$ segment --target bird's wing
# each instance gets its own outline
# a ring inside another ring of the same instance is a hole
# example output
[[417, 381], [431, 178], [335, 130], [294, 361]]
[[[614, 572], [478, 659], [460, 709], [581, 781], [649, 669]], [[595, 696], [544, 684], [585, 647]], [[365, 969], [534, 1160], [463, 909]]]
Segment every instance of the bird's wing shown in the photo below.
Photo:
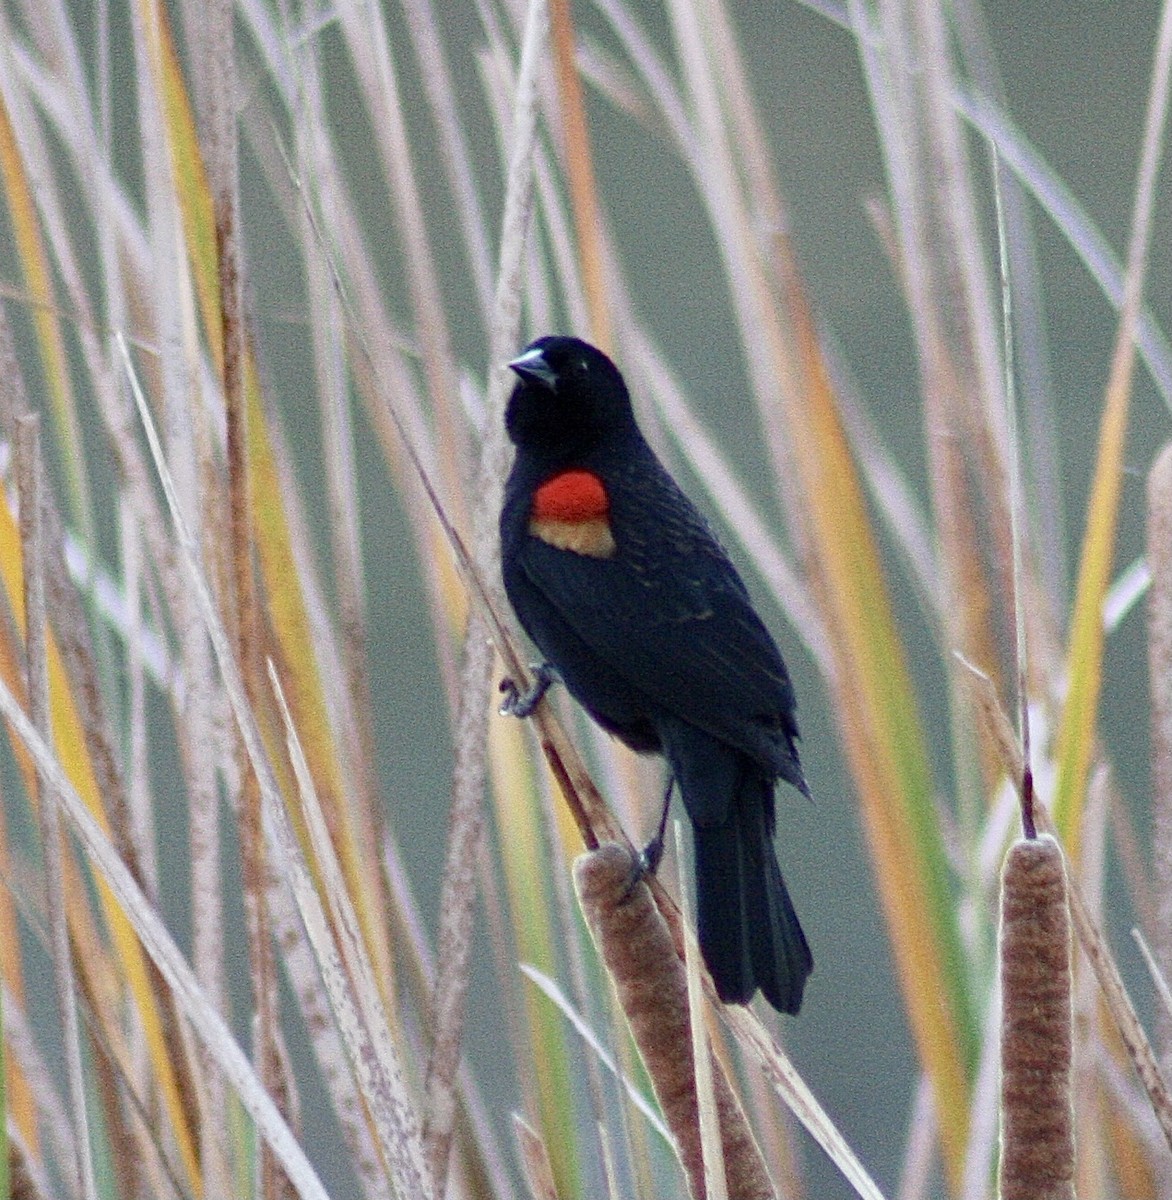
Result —
[[785, 756], [796, 733], [793, 690], [779, 651], [751, 604], [744, 585], [704, 521], [666, 475], [657, 474], [652, 483], [618, 490], [612, 498], [612, 525], [618, 550], [612, 558], [594, 558], [555, 548], [532, 536], [522, 539], [517, 564], [530, 586], [554, 609], [587, 650], [657, 706], [759, 757], [764, 744], [786, 735], [777, 749]]

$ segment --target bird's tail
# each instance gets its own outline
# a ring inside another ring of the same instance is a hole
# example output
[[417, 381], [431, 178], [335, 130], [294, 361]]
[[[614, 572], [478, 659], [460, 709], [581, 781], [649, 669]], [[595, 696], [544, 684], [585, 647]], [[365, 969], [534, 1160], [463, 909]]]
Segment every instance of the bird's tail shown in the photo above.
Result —
[[813, 966], [812, 956], [783, 880], [772, 843], [773, 782], [754, 773], [744, 777], [721, 823], [694, 822], [697, 923], [701, 950], [721, 1000], [727, 1003], [747, 1003], [758, 988], [778, 1011], [797, 1013], [801, 1005], [804, 987]]

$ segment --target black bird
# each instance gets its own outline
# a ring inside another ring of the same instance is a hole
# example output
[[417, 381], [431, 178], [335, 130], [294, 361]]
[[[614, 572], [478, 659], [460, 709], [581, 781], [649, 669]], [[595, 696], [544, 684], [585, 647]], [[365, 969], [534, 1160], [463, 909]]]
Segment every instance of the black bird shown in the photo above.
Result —
[[[533, 342], [509, 366], [519, 377], [506, 411], [506, 427], [516, 450], [500, 521], [503, 582], [520, 622], [549, 664], [538, 674], [542, 691], [554, 671], [596, 722], [636, 751], [663, 754], [693, 826], [699, 943], [722, 1001], [747, 1004], [759, 988], [776, 1010], [797, 1013], [813, 960], [778, 867], [773, 844], [776, 782], [781, 778], [809, 796], [796, 747], [795, 697], [782, 656], [751, 603], [746, 587], [707, 523], [660, 463], [637, 426], [627, 388], [617, 368], [600, 350], [576, 338], [549, 335]], [[515, 696], [512, 711], [525, 715], [533, 705]]]

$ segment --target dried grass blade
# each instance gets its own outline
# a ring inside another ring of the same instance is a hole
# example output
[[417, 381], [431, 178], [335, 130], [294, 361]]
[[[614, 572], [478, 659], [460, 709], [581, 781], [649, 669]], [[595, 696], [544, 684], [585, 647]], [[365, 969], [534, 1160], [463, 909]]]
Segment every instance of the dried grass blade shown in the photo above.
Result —
[[459, 403], [459, 383], [438, 274], [438, 261], [432, 247], [423, 198], [417, 177], [411, 141], [389, 33], [380, 5], [343, 5], [338, 11], [339, 23], [348, 47], [376, 134], [375, 143], [397, 219], [395, 223], [406, 260], [405, 276], [431, 409], [438, 433], [436, 444], [445, 498], [459, 528], [467, 528], [466, 482], [471, 476], [468, 424]]
[[1102, 606], [1113, 558], [1135, 350], [1135, 339], [1148, 257], [1157, 177], [1162, 154], [1172, 68], [1172, 3], [1164, 4], [1158, 33], [1133, 212], [1120, 319], [1101, 418], [1097, 458], [1087, 509], [1087, 519], [1067, 657], [1068, 689], [1056, 746], [1058, 774], [1053, 804], [1053, 819], [1072, 862], [1079, 861], [1081, 819], [1095, 738], [1096, 716], [1101, 684], [1103, 650]]
[[760, 1066], [774, 1089], [863, 1200], [883, 1200], [883, 1194], [841, 1133], [802, 1079], [793, 1064], [750, 1009], [739, 1006], [722, 1006], [721, 1015], [743, 1050]]
[[[36, 773], [40, 831], [52, 956], [59, 1018], [61, 1023], [74, 1136], [76, 1179], [86, 1200], [96, 1200], [97, 1194], [90, 1136], [89, 1113], [82, 1056], [81, 1031], [67, 917], [63, 835], [59, 810], [60, 800], [48, 774], [38, 765]], [[31, 414], [17, 419], [16, 464], [20, 490], [20, 528], [24, 567], [24, 597], [26, 644], [26, 671], [30, 719], [39, 736], [47, 742], [52, 738], [52, 718], [50, 705], [42, 511], [39, 418]]]
[[1072, 916], [1081, 945], [1089, 960], [1119, 1034], [1145, 1091], [1166, 1142], [1172, 1149], [1172, 1095], [1156, 1061], [1155, 1055], [1123, 982], [1116, 961], [1075, 880], [1070, 880], [1070, 895]]
[[559, 1200], [559, 1194], [554, 1179], [553, 1171], [546, 1145], [537, 1130], [518, 1113], [513, 1113], [514, 1133], [525, 1179], [532, 1200]]
[[[17, 913], [12, 890], [4, 887], [0, 892], [0, 976], [19, 1004], [25, 1003], [24, 971], [19, 939]], [[21, 378], [6, 311], [0, 306], [0, 411], [5, 429], [10, 429], [14, 413], [26, 410]], [[18, 1068], [9, 1073], [6, 1100], [6, 1117], [10, 1117], [34, 1151], [39, 1151], [40, 1145], [34, 1097], [23, 1071]], [[18, 689], [22, 681], [18, 649], [14, 642], [18, 634], [13, 624], [8, 623], [0, 637], [0, 677], [11, 678]], [[10, 878], [13, 866], [3, 803], [0, 803], [0, 875]], [[0, 553], [8, 551], [19, 558], [19, 540], [15, 536], [7, 546], [0, 545]], [[7, 522], [0, 522], [0, 541], [4, 541]]]
[[[1148, 642], [1152, 753], [1152, 855], [1154, 891], [1157, 909], [1153, 950], [1162, 978], [1172, 978], [1172, 444], [1162, 449], [1148, 475], [1147, 561], [1151, 579], [1148, 601]], [[1172, 1073], [1172, 1005], [1164, 1004], [1157, 1021], [1161, 1061], [1166, 1074]]]
[[828, 613], [837, 666], [831, 677], [873, 856], [875, 873], [894, 949], [901, 985], [921, 1060], [933, 1081], [949, 1173], [960, 1171], [967, 1134], [968, 1075], [975, 1058], [975, 1038], [946, 856], [933, 798], [930, 771], [916, 699], [862, 492], [794, 264], [788, 262], [784, 294], [805, 384], [786, 406], [809, 521], [818, 581]]
[[[318, 656], [329, 699], [329, 714], [348, 782], [347, 808], [351, 813], [360, 846], [377, 847], [388, 832], [382, 804], [376, 766], [375, 714], [378, 710], [372, 695], [369, 666], [372, 662], [367, 605], [368, 583], [362, 555], [358, 439], [349, 387], [344, 308], [326, 246], [317, 237], [320, 227], [315, 217], [303, 209], [300, 224], [306, 270], [317, 377], [334, 570], [339, 648], [335, 649], [333, 629], [310, 570], [306, 570], [307, 606], [321, 632], [320, 641], [331, 648]], [[320, 80], [311, 68], [302, 84], [307, 92], [313, 87], [314, 104], [305, 96], [298, 133], [299, 155], [315, 179], [330, 178], [325, 130], [320, 122]], [[389, 925], [389, 897], [373, 853], [363, 863], [370, 902], [376, 913], [375, 928], [385, 931]], [[297, 539], [306, 549], [302, 559], [310, 558], [307, 534]], [[336, 211], [322, 198], [325, 211]]]
[[[126, 982], [126, 990], [136, 1003], [153, 1069], [189, 1179], [198, 1177], [198, 1157], [158, 1002], [156, 990], [132, 928], [106, 888], [99, 886], [98, 895], [109, 933]], [[72, 781], [99, 825], [108, 832], [109, 826], [96, 776], [85, 750], [85, 738], [56, 643], [50, 630], [47, 639], [50, 696], [52, 700], [54, 743]], [[0, 504], [0, 571], [9, 603], [19, 622], [24, 620], [24, 584], [18, 533], [7, 504]], [[12, 658], [0, 653], [0, 666], [10, 692], [23, 693], [23, 675]], [[22, 771], [26, 772], [30, 793], [33, 787], [29, 760], [18, 754]], [[88, 910], [79, 907], [70, 912], [74, 922], [88, 920]]]
[[1172, 1015], [1172, 987], [1169, 983], [1165, 972], [1161, 967], [1154, 952], [1139, 928], [1133, 928], [1131, 932], [1143, 958], [1165, 1014]]
[[[86, 540], [92, 545], [94, 537], [91, 491], [75, 397], [50, 263], [37, 210], [38, 190], [41, 202], [56, 205], [56, 196], [44, 181], [52, 176], [44, 164], [30, 176], [32, 145], [21, 145], [20, 130], [32, 131], [32, 117], [26, 98], [15, 90], [16, 79], [9, 59], [0, 73], [0, 176], [3, 180], [16, 253], [23, 271], [48, 399], [63, 446], [62, 460], [69, 489], [70, 510]], [[4, 58], [12, 53], [7, 44], [12, 34], [0, 25], [0, 38], [5, 41]], [[46, 148], [36, 139], [42, 154]]]
[[[203, 9], [202, 63], [207, 81], [204, 136], [213, 209], [220, 321], [211, 338], [218, 343], [225, 414], [228, 515], [225, 574], [231, 581], [230, 627], [248, 701], [255, 711], [262, 693], [260, 612], [254, 570], [252, 476], [249, 465], [248, 403], [245, 387], [248, 355], [244, 307], [237, 115], [237, 83], [234, 36], [234, 5], [227, 0], [211, 0]], [[260, 788], [241, 740], [237, 737], [235, 751], [240, 780], [240, 847], [250, 978], [252, 983], [254, 1056], [262, 1083], [288, 1110], [292, 1081], [286, 1075], [279, 1025], [276, 966], [267, 896], [269, 882]], [[276, 1200], [283, 1187], [270, 1150], [260, 1148], [258, 1187], [263, 1200]], [[205, 484], [213, 486], [220, 481], [209, 478]]]
[[312, 778], [275, 671], [270, 662], [269, 673], [284, 723], [287, 743], [300, 790], [302, 809], [333, 919], [328, 921], [307, 862], [284, 808], [266, 796], [266, 813], [284, 861], [285, 870], [321, 971], [336, 1022], [341, 1033], [353, 1071], [372, 1117], [389, 1180], [397, 1195], [407, 1200], [437, 1195], [425, 1158], [418, 1120], [390, 1035], [390, 1028], [361, 932], [312, 782]]
[[[953, 260], [944, 268], [959, 309], [956, 319], [962, 348], [958, 360], [971, 369], [976, 395], [959, 398], [961, 404], [974, 404], [974, 451], [983, 470], [983, 493], [989, 507], [993, 536], [1007, 542], [1009, 536], [1007, 462], [1008, 445], [998, 349], [999, 327], [979, 231], [976, 194], [971, 179], [963, 128], [951, 103], [955, 73], [945, 9], [937, 4], [911, 5], [907, 10], [918, 31], [922, 53], [916, 69], [922, 73], [923, 118], [930, 151], [929, 195], [944, 227], [943, 246]], [[1007, 566], [1011, 555], [1004, 553], [1001, 561]]]
[[480, 312], [487, 328], [491, 316], [492, 291], [491, 258], [485, 216], [473, 173], [471, 154], [454, 102], [456, 91], [436, 23], [432, 0], [406, 0], [403, 6], [416, 54], [422, 68], [422, 80], [435, 117], [442, 160], [448, 179], [448, 186], [453, 196]]
[[[297, 726], [301, 731], [319, 795], [330, 819], [352, 893], [361, 899], [359, 910], [370, 951], [379, 962], [379, 979], [394, 978], [385, 940], [381, 933], [377, 888], [366, 879], [378, 867], [357, 836], [344, 799], [346, 788], [331, 729], [311, 623], [298, 575], [288, 565], [298, 561], [284, 501], [284, 484], [267, 424], [256, 363], [250, 353], [243, 361], [243, 385], [246, 409], [247, 448], [254, 521], [253, 537], [285, 687]], [[169, 149], [195, 288], [205, 329], [219, 332], [222, 322], [213, 202], [183, 78], [168, 25], [152, 20], [151, 33], [155, 40], [150, 65], [160, 75], [156, 82], [164, 104]], [[208, 338], [218, 371], [224, 370], [220, 355], [222, 340], [218, 333]]]
[[[921, 1071], [908, 1121], [908, 1135], [901, 1164], [897, 1200], [928, 1200], [939, 1138], [938, 1124], [936, 1119], [932, 1085], [927, 1075]], [[987, 1193], [988, 1168], [986, 1164], [979, 1191], [973, 1200], [985, 1200]]]
[[7, 1037], [3, 996], [0, 991], [0, 1197], [10, 1198], [12, 1194], [12, 1179], [13, 1167], [10, 1163], [9, 1158], [19, 1140], [18, 1133], [10, 1144], [8, 1129], [9, 1111], [9, 1093], [8, 1080], [9, 1056], [6, 1046]]
[[569, 999], [553, 979], [530, 964], [520, 963], [520, 971], [534, 983], [559, 1010], [581, 1038], [594, 1057], [609, 1071], [622, 1086], [632, 1104], [644, 1119], [664, 1141], [670, 1144], [671, 1134], [652, 1105], [606, 1049], [599, 1037], [588, 1027], [583, 1016], [574, 1008]]
[[[1123, 272], [1107, 240], [1091, 220], [1086, 210], [1067, 186], [1005, 114], [986, 98], [959, 88], [953, 94], [953, 102], [968, 122], [995, 145], [1000, 156], [1078, 255], [1090, 275], [1116, 309], [1122, 306], [1124, 289]], [[1144, 309], [1139, 315], [1136, 330], [1136, 345], [1167, 406], [1172, 406], [1172, 348], [1150, 310]]]
[[325, 990], [316, 956], [305, 935], [305, 929], [290, 889], [278, 884], [269, 894], [275, 935], [282, 952], [282, 963], [308, 1034], [309, 1043], [338, 1121], [349, 1164], [355, 1174], [363, 1200], [386, 1200], [388, 1186], [384, 1161], [375, 1141], [364, 1098], [357, 1085]]
[[[953, 208], [972, 210], [964, 148], [941, 95], [953, 71], [936, 16], [907, 5], [880, 6], [883, 36], [877, 43], [861, 33], [870, 24], [865, 5], [851, 3], [883, 151], [894, 224], [896, 267], [905, 292], [917, 350], [932, 511], [935, 523], [941, 603], [935, 615], [947, 647], [959, 649], [998, 677], [1001, 655], [992, 620], [1002, 593], [990, 580], [1009, 562], [1008, 523], [1001, 518], [1005, 500], [1000, 407], [988, 403], [998, 384], [990, 381], [989, 356], [982, 347], [988, 340], [989, 308], [973, 296], [987, 289], [972, 280], [982, 269], [973, 265], [971, 219], [955, 215]], [[971, 837], [982, 816], [986, 790], [982, 770], [989, 753], [974, 735], [961, 681], [949, 675], [949, 720], [962, 836]], [[981, 517], [987, 518], [987, 536], [982, 536]], [[953, 1171], [960, 1159], [950, 1156]], [[952, 282], [966, 275], [958, 289]]]
[[[685, 940], [685, 956], [684, 960], [689, 1022], [705, 1194], [706, 1200], [728, 1200], [729, 1192], [714, 1085], [714, 1070], [705, 1018], [706, 1005], [702, 986], [699, 948], [694, 939], [689, 935]], [[679, 890], [685, 927], [689, 932], [696, 927], [690, 889], [684, 884]], [[678, 819], [673, 822], [676, 862], [687, 862], [681, 823]]]
[[17, 735], [60, 796], [64, 814], [98, 874], [167, 983], [200, 1040], [207, 1045], [260, 1131], [274, 1150], [303, 1200], [330, 1200], [319, 1179], [221, 1017], [203, 993], [181, 953], [152, 906], [117, 855], [106, 834], [80, 798], [55, 756], [28, 720], [9, 688], [0, 680], [0, 713], [12, 724]]
[[[982, 1046], [974, 1077], [970, 1107], [970, 1131], [964, 1167], [963, 1184], [958, 1200], [984, 1200], [988, 1193], [990, 1175], [996, 1161], [999, 1115], [998, 1091], [1000, 1070], [1000, 989], [998, 983], [991, 990], [982, 1026]], [[1005, 845], [1004, 831], [997, 841], [998, 851]], [[1013, 820], [1018, 820], [1018, 812], [1015, 805]], [[996, 699], [990, 680], [989, 688]]]
[[[433, 996], [433, 1045], [426, 1078], [427, 1150], [438, 1194], [445, 1193], [456, 1108], [455, 1082], [464, 1025], [471, 956], [472, 922], [477, 895], [473, 877], [481, 853], [490, 685], [494, 661], [488, 614], [478, 605], [471, 612], [466, 635], [458, 715], [451, 820], [444, 869], [436, 981]], [[532, 205], [532, 163], [536, 139], [537, 75], [545, 50], [546, 13], [544, 0], [530, 0], [515, 87], [512, 141], [502, 226], [501, 251], [492, 316], [488, 393], [478, 501], [474, 518], [475, 554], [479, 577], [499, 600], [499, 547], [496, 526], [503, 488], [507, 450], [502, 420], [508, 375], [504, 362], [516, 345], [520, 326], [522, 266]]]
[[370, 877], [378, 871], [375, 848], [361, 841], [347, 799], [346, 781], [329, 718], [330, 710], [315, 649], [314, 626], [307, 607], [305, 591], [292, 564], [305, 561], [295, 550], [293, 529], [283, 499], [288, 480], [277, 457], [267, 428], [255, 365], [250, 358], [246, 368], [248, 454], [254, 517], [254, 543], [263, 579], [269, 619], [276, 644], [275, 656], [296, 726], [300, 730], [316, 788], [328, 818], [351, 893], [356, 899], [368, 948], [378, 964], [378, 978], [389, 982], [395, 978], [387, 946], [379, 886]]
[[[180, 511], [171, 477], [153, 423], [135, 376], [123, 341], [119, 339], [137, 406], [168, 503], [181, 553], [215, 654], [225, 688], [261, 790], [263, 801], [274, 830], [284, 839], [281, 845], [293, 874], [302, 863], [296, 841], [285, 822], [284, 810], [271, 766], [266, 756], [257, 723], [248, 705], [240, 674], [231, 652], [228, 636], [219, 618], [199, 564], [198, 550]], [[384, 1076], [378, 1080], [379, 1086], [374, 1096], [393, 1136], [384, 1144], [392, 1179], [405, 1196], [430, 1195], [428, 1176], [414, 1129], [414, 1113], [401, 1082]], [[297, 898], [304, 903], [301, 914], [324, 928], [324, 913], [319, 920], [313, 906], [321, 906], [310, 881], [306, 892], [303, 880], [293, 880], [302, 884]], [[328, 952], [333, 952], [331, 939], [322, 944]], [[327, 978], [327, 985], [341, 978], [340, 974]], [[340, 997], [344, 1004], [348, 999], [343, 990]]]
[[591, 340], [606, 352], [612, 351], [613, 335], [601, 235], [602, 222], [581, 82], [576, 57], [575, 32], [570, 0], [550, 0], [553, 59], [556, 68], [568, 175], [585, 297], [590, 318]]
[[[499, 939], [506, 980], [515, 972], [514, 958], [533, 963], [548, 974], [557, 970], [560, 959], [556, 908], [549, 903], [551, 871], [565, 869], [561, 855], [549, 855], [544, 830], [539, 762], [534, 762], [528, 733], [517, 720], [498, 718], [492, 724], [489, 741], [492, 788], [509, 928]], [[513, 1050], [518, 1062], [525, 1064], [527, 1109], [545, 1136], [559, 1189], [570, 1191], [581, 1172], [577, 1134], [576, 1080], [578, 1069], [568, 1036], [557, 1014], [526, 988], [514, 1028]]]

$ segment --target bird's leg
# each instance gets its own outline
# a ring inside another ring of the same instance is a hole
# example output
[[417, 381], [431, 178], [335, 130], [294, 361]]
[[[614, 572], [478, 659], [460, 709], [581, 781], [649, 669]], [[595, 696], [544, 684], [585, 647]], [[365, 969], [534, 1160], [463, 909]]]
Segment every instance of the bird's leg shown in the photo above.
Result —
[[556, 677], [556, 671], [549, 662], [532, 665], [533, 681], [529, 688], [522, 691], [510, 676], [500, 680], [499, 689], [504, 697], [499, 709], [501, 715], [512, 716], [522, 719], [530, 717]]
[[631, 878], [622, 897], [622, 901], [629, 899], [638, 884], [648, 876], [655, 873], [662, 858], [665, 846], [665, 831], [675, 779], [673, 774], [669, 779], [664, 793], [662, 809], [656, 832], [652, 839], [636, 857]]
[[655, 834], [640, 853], [639, 860], [640, 875], [654, 874], [662, 858], [664, 850], [666, 825], [670, 808], [672, 793], [675, 783], [675, 776], [670, 774], [664, 794], [661, 814]]

